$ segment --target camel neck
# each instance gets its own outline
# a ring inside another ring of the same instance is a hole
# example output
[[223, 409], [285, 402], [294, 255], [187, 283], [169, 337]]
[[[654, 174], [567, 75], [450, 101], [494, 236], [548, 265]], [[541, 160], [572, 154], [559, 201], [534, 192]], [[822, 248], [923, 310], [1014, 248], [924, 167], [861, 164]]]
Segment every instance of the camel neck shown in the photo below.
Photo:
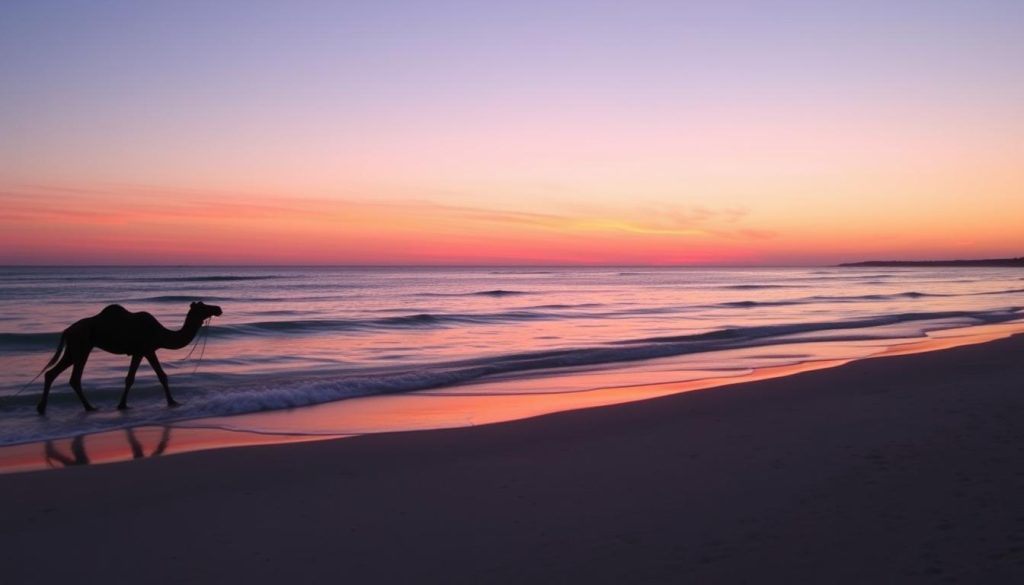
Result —
[[174, 331], [167, 330], [162, 340], [161, 347], [169, 349], [179, 349], [185, 347], [192, 341], [202, 325], [202, 320], [189, 314], [186, 317], [184, 324], [181, 329]]

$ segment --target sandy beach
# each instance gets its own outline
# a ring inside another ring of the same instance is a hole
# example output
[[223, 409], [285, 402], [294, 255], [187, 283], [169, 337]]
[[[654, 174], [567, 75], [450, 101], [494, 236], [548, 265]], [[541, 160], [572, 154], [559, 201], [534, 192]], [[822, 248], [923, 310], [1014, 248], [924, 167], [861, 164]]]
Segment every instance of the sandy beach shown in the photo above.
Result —
[[1024, 450], [1023, 335], [995, 342], [921, 354], [878, 358], [793, 376], [615, 406], [568, 412], [482, 427], [369, 436], [331, 441], [207, 451], [145, 461], [0, 476], [5, 583], [351, 582], [571, 583], [920, 582], [1009, 583], [1024, 579]]

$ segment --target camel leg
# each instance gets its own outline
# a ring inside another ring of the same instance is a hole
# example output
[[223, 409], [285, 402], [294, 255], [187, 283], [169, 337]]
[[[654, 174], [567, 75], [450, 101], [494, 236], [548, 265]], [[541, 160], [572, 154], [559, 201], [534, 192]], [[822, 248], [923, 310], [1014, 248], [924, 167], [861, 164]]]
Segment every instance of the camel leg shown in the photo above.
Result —
[[70, 384], [83, 405], [86, 411], [95, 411], [96, 409], [86, 398], [82, 389], [81, 382], [82, 375], [91, 350], [91, 347], [80, 353], [75, 359], [74, 365], [70, 381]]
[[127, 398], [129, 391], [133, 384], [135, 379], [137, 370], [142, 360], [142, 355], [133, 355], [131, 359], [129, 370], [125, 382], [125, 388], [117, 408], [120, 409], [127, 409]]
[[44, 374], [44, 388], [42, 396], [37, 406], [37, 412], [42, 416], [45, 412], [51, 387], [56, 378], [66, 369], [72, 365], [74, 361], [69, 352], [65, 352], [58, 363]]
[[169, 388], [168, 377], [163, 370], [155, 353], [153, 352], [146, 355], [147, 360], [155, 371], [164, 390], [166, 399], [168, 406], [177, 406], [180, 404], [173, 399]]

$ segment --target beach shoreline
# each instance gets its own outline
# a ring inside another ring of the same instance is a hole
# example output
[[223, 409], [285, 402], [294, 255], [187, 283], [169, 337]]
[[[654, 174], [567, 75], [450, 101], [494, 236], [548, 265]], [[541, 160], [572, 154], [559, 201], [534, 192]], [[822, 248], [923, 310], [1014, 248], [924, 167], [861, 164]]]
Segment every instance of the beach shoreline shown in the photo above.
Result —
[[55, 583], [70, 580], [167, 583], [220, 580], [258, 582], [344, 580], [359, 582], [782, 582], [800, 579], [822, 582], [1012, 582], [1024, 576], [1024, 457], [1024, 393], [1018, 392], [1024, 376], [1024, 336], [939, 351], [858, 361], [847, 365], [730, 387], [477, 427], [361, 436], [342, 440], [206, 451], [135, 462], [0, 476], [4, 516], [0, 542], [8, 556], [5, 583]]
[[[621, 368], [560, 372], [541, 377], [479, 382], [425, 391], [360, 397], [310, 406], [221, 417], [199, 418], [166, 425], [140, 423], [111, 430], [4, 446], [0, 446], [0, 474], [85, 465], [106, 464], [213, 449], [337, 439], [373, 434], [454, 428], [514, 421], [556, 413], [653, 399], [676, 394], [721, 388], [839, 366], [864, 359], [936, 351], [996, 340], [1024, 332], [1024, 321], [941, 330], [917, 339], [895, 340], [880, 344], [876, 341], [856, 349], [826, 342], [776, 346], [776, 352], [803, 355], [803, 360], [771, 366], [714, 370], [689, 369], [684, 358], [649, 360], [625, 365]], [[742, 349], [694, 356], [722, 364], [741, 364], [757, 356]], [[562, 390], [550, 390], [560, 383]]]
[[[81, 452], [95, 452], [99, 433], [149, 425], [176, 429], [165, 455], [175, 452], [192, 430], [177, 429], [198, 424], [264, 435], [348, 435], [464, 425], [445, 413], [469, 414], [471, 425], [500, 420], [512, 411], [518, 417], [574, 408], [576, 404], [552, 404], [540, 394], [574, 393], [588, 405], [599, 389], [736, 376], [747, 371], [820, 360], [864, 358], [893, 345], [964, 333], [964, 328], [1021, 328], [1020, 273], [1010, 269], [916, 270], [866, 270], [819, 267], [737, 269], [680, 267], [620, 268], [557, 268], [527, 272], [487, 268], [387, 269], [222, 267], [70, 268], [8, 270], [0, 276], [3, 325], [0, 329], [0, 445], [53, 441], [54, 460], [78, 461], [67, 441], [86, 435]], [[100, 350], [91, 352], [83, 377], [83, 392], [100, 411], [87, 414], [69, 386], [71, 368], [57, 377], [46, 418], [35, 412], [44, 383], [30, 380], [54, 354], [62, 329], [114, 301], [133, 312], [147, 312], [169, 327], [180, 321], [191, 299], [223, 304], [225, 313], [200, 330], [191, 346], [160, 351], [179, 408], [168, 409], [155, 370], [143, 363], [131, 391], [129, 411], [118, 410], [130, 359]], [[336, 426], [367, 398], [429, 395], [428, 416], [402, 414]], [[501, 403], [510, 395], [531, 394], [517, 405], [453, 404], [455, 394], [484, 387]], [[122, 458], [134, 457], [129, 438], [122, 439]], [[326, 418], [318, 414], [329, 404], [345, 404]], [[190, 443], [214, 444], [210, 437], [189, 437]], [[302, 416], [263, 415], [302, 410]], [[160, 439], [143, 451], [159, 451]], [[255, 435], [242, 442], [267, 442]], [[94, 460], [118, 459], [98, 453]], [[9, 458], [0, 447], [0, 465]]]

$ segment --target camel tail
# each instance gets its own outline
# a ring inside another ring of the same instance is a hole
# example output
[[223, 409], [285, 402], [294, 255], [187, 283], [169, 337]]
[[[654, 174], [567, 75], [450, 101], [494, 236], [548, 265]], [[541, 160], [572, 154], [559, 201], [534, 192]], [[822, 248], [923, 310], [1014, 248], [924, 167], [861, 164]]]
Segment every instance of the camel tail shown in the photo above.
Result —
[[[62, 334], [57, 348], [55, 353], [48, 363], [43, 367], [43, 371], [44, 371], [52, 366], [57, 363], [65, 347], [67, 331], [65, 330]], [[38, 373], [36, 377], [38, 378]]]

